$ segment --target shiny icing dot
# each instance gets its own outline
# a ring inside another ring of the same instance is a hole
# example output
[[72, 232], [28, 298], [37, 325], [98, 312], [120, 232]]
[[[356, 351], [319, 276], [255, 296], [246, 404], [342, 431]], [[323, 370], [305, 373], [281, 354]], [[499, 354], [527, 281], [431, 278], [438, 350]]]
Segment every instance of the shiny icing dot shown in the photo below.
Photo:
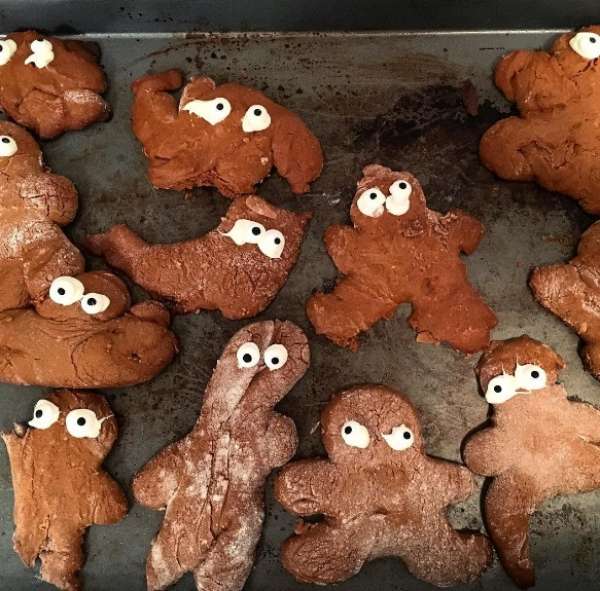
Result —
[[411, 436], [410, 432], [406, 431], [403, 434], [404, 439], [408, 439], [407, 440], [411, 438]]
[[371, 194], [370, 192], [369, 198], [373, 200], [377, 199], [377, 193], [373, 192]]
[[256, 109], [254, 109], [254, 115], [256, 116], [260, 116], [262, 114], [262, 110], [258, 108]]
[[77, 424], [80, 426], [84, 426], [86, 423], [86, 419], [83, 417], [79, 417], [77, 420]]
[[596, 38], [595, 38], [591, 36], [589, 38], [590, 43], [596, 43]]
[[37, 409], [39, 410], [36, 410], [35, 415], [36, 418], [41, 418], [43, 414], [43, 411], [41, 409]]
[[96, 299], [92, 297], [87, 300], [88, 305], [93, 306], [95, 306], [97, 304], [97, 300]]
[[496, 393], [500, 393], [502, 391], [502, 387], [500, 385], [496, 385], [495, 387], [494, 385], [494, 390]]
[[275, 365], [279, 364], [279, 358], [277, 357], [273, 357], [271, 360], [271, 362], [274, 366]]
[[352, 427], [350, 426], [346, 426], [344, 430], [345, 433], [348, 434], [352, 433]]
[[281, 239], [279, 238], [275, 238], [274, 241], [275, 244], [278, 245], [281, 243]]
[[249, 363], [252, 361], [252, 357], [249, 353], [245, 353], [242, 358], [245, 363]]
[[64, 288], [61, 287], [57, 289], [57, 293], [62, 296], [63, 295], [65, 295], [66, 291]]
[[[2, 140], [3, 143], [10, 143], [10, 139], [7, 137], [3, 137]], [[0, 49], [2, 48], [0, 45]]]
[[252, 234], [256, 236], [260, 235], [261, 234], [261, 230], [258, 226], [254, 226], [252, 229]]
[[531, 372], [531, 377], [535, 379], [537, 379], [539, 376], [540, 375], [538, 371], [536, 370], [535, 370]]
[[216, 109], [220, 111], [224, 109], [224, 107], [223, 103], [219, 103], [216, 105]]
[[407, 184], [405, 182], [401, 182], [399, 185], [400, 189], [404, 190], [405, 189], [407, 188]]

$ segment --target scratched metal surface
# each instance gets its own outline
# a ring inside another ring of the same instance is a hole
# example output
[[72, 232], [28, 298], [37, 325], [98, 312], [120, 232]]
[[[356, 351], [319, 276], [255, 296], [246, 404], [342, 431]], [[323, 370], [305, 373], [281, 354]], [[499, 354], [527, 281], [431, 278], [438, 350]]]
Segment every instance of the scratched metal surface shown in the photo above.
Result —
[[[553, 33], [431, 35], [367, 34], [176, 36], [106, 36], [98, 38], [111, 85], [108, 97], [115, 111], [112, 121], [44, 145], [49, 165], [76, 182], [82, 198], [78, 218], [68, 231], [76, 243], [85, 235], [124, 221], [151, 241], [176, 241], [199, 235], [214, 226], [229, 202], [212, 190], [199, 190], [187, 195], [152, 189], [146, 179], [144, 159], [129, 127], [130, 82], [147, 71], [177, 66], [191, 74], [201, 72], [221, 81], [235, 80], [256, 86], [303, 116], [322, 141], [328, 161], [323, 174], [306, 197], [296, 198], [276, 175], [266, 181], [259, 193], [278, 204], [315, 213], [299, 262], [273, 305], [260, 318], [291, 318], [311, 336], [312, 365], [307, 375], [281, 404], [281, 410], [295, 419], [301, 438], [299, 456], [311, 456], [322, 451], [316, 427], [320, 408], [333, 392], [356, 382], [383, 382], [408, 394], [421, 411], [430, 453], [452, 460], [459, 460], [459, 445], [466, 432], [485, 420], [486, 405], [479, 395], [472, 369], [478, 357], [467, 358], [444, 346], [418, 345], [406, 324], [407, 308], [401, 308], [393, 319], [379, 324], [367, 335], [359, 352], [353, 354], [315, 337], [304, 315], [304, 303], [311, 291], [331, 282], [336, 275], [320, 238], [330, 223], [347, 222], [354, 187], [362, 166], [373, 161], [414, 172], [424, 185], [430, 207], [443, 211], [459, 206], [481, 219], [488, 231], [478, 251], [467, 259], [470, 277], [498, 314], [497, 339], [526, 332], [554, 346], [569, 363], [563, 377], [570, 394], [600, 404], [600, 387], [581, 367], [575, 334], [535, 304], [525, 284], [532, 265], [564, 260], [572, 254], [581, 233], [592, 221], [570, 200], [531, 185], [499, 182], [478, 163], [478, 136], [508, 108], [492, 87], [490, 75], [494, 61], [509, 49], [546, 45]], [[121, 436], [107, 462], [107, 468], [126, 489], [136, 471], [157, 451], [186, 433], [196, 420], [204, 387], [227, 339], [245, 323], [226, 321], [214, 312], [178, 317], [173, 326], [181, 341], [181, 354], [168, 370], [148, 385], [107, 392], [120, 424]], [[587, 590], [597, 585], [600, 569], [596, 554], [600, 539], [600, 494], [588, 494], [549, 502], [532, 522], [532, 542], [539, 589]], [[89, 591], [144, 590], [144, 558], [162, 515], [132, 503], [130, 514], [121, 524], [89, 529], [84, 584]], [[247, 591], [295, 591], [312, 588], [295, 582], [279, 565], [277, 550], [295, 522], [269, 496], [266, 526]], [[0, 589], [14, 591], [48, 588], [23, 566], [12, 550], [12, 490], [5, 448], [0, 449]], [[398, 559], [371, 562], [357, 577], [335, 588], [341, 591], [411, 591], [430, 587], [411, 577]], [[44, 389], [0, 386], [0, 429], [29, 418], [34, 402]], [[451, 511], [456, 525], [480, 528], [479, 496]], [[497, 562], [471, 589], [495, 591], [512, 587]], [[478, 116], [466, 115], [461, 92], [465, 80], [470, 80], [481, 98]], [[185, 577], [173, 589], [193, 589], [192, 577]]]

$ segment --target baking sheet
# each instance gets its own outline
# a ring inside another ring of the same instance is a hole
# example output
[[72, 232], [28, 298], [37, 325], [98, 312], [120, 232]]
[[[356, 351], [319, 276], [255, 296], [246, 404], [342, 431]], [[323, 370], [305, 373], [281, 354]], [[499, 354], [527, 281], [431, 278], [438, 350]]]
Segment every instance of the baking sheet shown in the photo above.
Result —
[[[557, 32], [345, 34], [97, 35], [111, 86], [108, 96], [115, 113], [111, 121], [45, 144], [45, 157], [54, 170], [74, 180], [81, 196], [79, 215], [67, 232], [76, 243], [85, 235], [125, 222], [149, 241], [179, 241], [202, 234], [214, 226], [230, 202], [210, 189], [186, 193], [153, 190], [146, 178], [146, 163], [129, 125], [130, 82], [148, 71], [180, 66], [188, 74], [202, 73], [222, 82], [230, 79], [256, 86], [303, 117], [322, 142], [327, 160], [323, 175], [304, 197], [295, 197], [276, 174], [260, 187], [261, 196], [291, 209], [315, 212], [298, 264], [277, 299], [258, 319], [285, 318], [300, 324], [311, 338], [312, 365], [307, 374], [279, 407], [296, 421], [301, 441], [298, 458], [322, 452], [318, 428], [319, 411], [332, 393], [357, 382], [383, 382], [409, 395], [421, 413], [430, 454], [457, 461], [462, 437], [486, 418], [487, 405], [479, 394], [473, 371], [478, 356], [465, 357], [445, 346], [417, 344], [405, 320], [410, 310], [404, 305], [392, 319], [375, 325], [354, 355], [314, 335], [304, 313], [304, 302], [312, 291], [332, 284], [336, 273], [320, 239], [329, 224], [349, 222], [349, 208], [362, 166], [374, 162], [412, 171], [422, 182], [431, 208], [443, 211], [459, 206], [480, 219], [488, 231], [479, 249], [466, 259], [470, 278], [496, 312], [500, 323], [493, 335], [499, 339], [526, 333], [553, 346], [569, 364], [562, 377], [570, 394], [600, 405], [600, 385], [583, 369], [577, 353], [578, 337], [534, 302], [525, 282], [532, 266], [565, 260], [573, 254], [579, 235], [593, 221], [569, 199], [531, 185], [497, 181], [477, 160], [479, 135], [508, 108], [491, 84], [491, 70], [498, 57], [511, 49], [546, 45]], [[225, 321], [217, 312], [176, 317], [173, 327], [181, 342], [181, 353], [169, 368], [153, 382], [124, 390], [106, 391], [120, 424], [120, 438], [106, 464], [112, 475], [127, 489], [133, 507], [125, 520], [114, 526], [97, 526], [88, 530], [84, 588], [95, 591], [145, 590], [144, 562], [151, 541], [163, 514], [133, 504], [128, 486], [134, 474], [157, 451], [185, 434], [195, 422], [205, 386], [225, 343], [245, 322]], [[549, 501], [531, 522], [531, 541], [540, 590], [597, 588], [600, 572], [600, 494], [594, 493]], [[278, 547], [292, 531], [294, 521], [269, 495], [265, 531], [246, 591], [293, 591], [316, 588], [296, 583], [278, 564]], [[0, 589], [7, 590], [52, 589], [24, 567], [12, 549], [12, 487], [4, 447], [0, 451]], [[399, 559], [373, 561], [356, 577], [334, 588], [340, 591], [409, 591], [433, 588], [409, 575]], [[14, 421], [29, 420], [34, 402], [45, 389], [0, 385], [0, 428], [9, 429]], [[456, 526], [480, 527], [479, 494], [450, 512]], [[471, 589], [499, 590], [514, 588], [497, 563]], [[467, 115], [462, 99], [473, 94], [466, 80], [477, 90], [480, 102], [478, 116]], [[173, 589], [194, 589], [192, 577], [186, 576]], [[100, 260], [87, 258], [92, 267], [103, 267]]]

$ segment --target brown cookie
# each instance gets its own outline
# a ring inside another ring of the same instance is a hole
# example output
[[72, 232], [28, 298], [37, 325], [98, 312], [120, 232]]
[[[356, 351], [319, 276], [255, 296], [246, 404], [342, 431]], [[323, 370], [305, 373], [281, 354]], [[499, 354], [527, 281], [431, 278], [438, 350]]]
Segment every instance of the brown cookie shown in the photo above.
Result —
[[106, 120], [110, 114], [110, 107], [100, 95], [106, 91], [106, 79], [98, 60], [97, 52], [93, 45], [73, 40], [61, 40], [55, 37], [48, 37], [34, 31], [11, 34], [0, 40], [0, 105], [3, 111], [18, 123], [33, 130], [42, 138], [53, 138], [67, 131], [81, 129], [99, 121]]
[[0, 311], [27, 306], [33, 301], [38, 301], [46, 295], [52, 281], [56, 276], [80, 274], [84, 269], [83, 257], [62, 232], [61, 227], [72, 221], [77, 211], [78, 197], [75, 187], [67, 178], [53, 174], [44, 164], [41, 150], [36, 142], [26, 130], [12, 123], [0, 121]]
[[496, 547], [505, 570], [521, 588], [533, 587], [535, 580], [529, 545], [529, 519], [543, 502], [555, 496], [590, 491], [600, 487], [600, 412], [589, 404], [568, 400], [566, 388], [557, 382], [559, 373], [564, 366], [563, 360], [549, 347], [525, 335], [503, 341], [494, 341], [482, 357], [477, 368], [480, 385], [488, 402], [494, 406], [489, 424], [467, 437], [463, 453], [467, 466], [476, 473], [493, 478], [484, 496], [484, 515], [488, 531]]
[[257, 184], [269, 175], [273, 165], [288, 182], [294, 194], [309, 191], [309, 184], [320, 175], [323, 165], [323, 155], [319, 142], [299, 117], [271, 100], [259, 91], [234, 83], [229, 83], [218, 86], [209, 77], [194, 77], [184, 88], [178, 105], [171, 93], [183, 85], [183, 77], [179, 70], [170, 70], [160, 74], [144, 76], [133, 84], [134, 101], [132, 119], [134, 133], [142, 144], [149, 163], [149, 178], [154, 187], [180, 190], [202, 186], [215, 186], [224, 196], [231, 197], [253, 193]]
[[169, 364], [177, 350], [177, 340], [168, 328], [170, 320], [167, 310], [156, 302], [147, 301], [131, 307], [129, 292], [121, 280], [108, 272], [88, 272], [75, 277], [59, 277], [52, 282], [48, 297], [29, 309], [11, 310], [0, 313], [0, 382], [15, 384], [78, 388], [101, 388], [134, 385], [151, 379]]
[[488, 129], [481, 140], [480, 151], [481, 160], [487, 167], [501, 178], [518, 181], [535, 181], [547, 189], [563, 193], [577, 200], [586, 211], [600, 214], [600, 139], [597, 133], [600, 117], [600, 26], [583, 27], [579, 32], [561, 35], [554, 43], [550, 51], [515, 51], [505, 56], [495, 68], [495, 83], [508, 100], [515, 103], [521, 115], [505, 118]]
[[491, 547], [486, 537], [478, 533], [456, 531], [446, 517], [447, 506], [466, 500], [474, 490], [473, 478], [464, 466], [426, 456], [419, 417], [408, 399], [386, 386], [366, 385], [352, 388], [334, 396], [322, 412], [321, 434], [329, 459], [307, 459], [292, 463], [282, 469], [275, 482], [275, 497], [288, 511], [302, 517], [320, 514], [324, 518], [318, 523], [301, 523], [282, 547], [281, 556], [284, 567], [300, 582], [327, 584], [343, 581], [358, 573], [366, 562], [382, 557], [399, 557], [413, 575], [426, 582], [443, 587], [476, 580], [491, 561]]
[[271, 205], [257, 196], [235, 199], [220, 224], [210, 232], [198, 238], [179, 243], [151, 245], [145, 242], [124, 225], [116, 226], [105, 233], [92, 236], [87, 239], [87, 245], [95, 254], [104, 256], [109, 264], [125, 273], [133, 280], [155, 296], [171, 301], [179, 313], [219, 309], [226, 318], [237, 319], [252, 317], [265, 309], [283, 286], [298, 257], [310, 214], [297, 214]]
[[85, 560], [83, 544], [86, 529], [93, 525], [113, 524], [121, 520], [127, 512], [127, 501], [120, 487], [101, 467], [117, 438], [117, 423], [105, 398], [97, 393], [66, 391], [55, 392], [36, 403], [32, 419], [28, 422], [32, 429], [16, 424], [14, 432], [1, 434], [9, 455], [14, 494], [14, 511], [15, 531], [13, 537], [14, 549], [28, 567], [34, 568], [37, 559], [41, 560], [40, 575], [43, 580], [67, 591], [81, 590], [80, 572]]
[[241, 591], [252, 567], [264, 517], [264, 484], [270, 472], [289, 461], [296, 451], [297, 435], [293, 420], [274, 412], [273, 408], [292, 388], [308, 369], [309, 351], [306, 336], [291, 322], [267, 321], [249, 325], [236, 333], [225, 347], [203, 396], [201, 412], [195, 427], [185, 438], [170, 445], [153, 458], [135, 478], [133, 488], [136, 499], [143, 505], [166, 512], [161, 528], [154, 540], [147, 561], [147, 584], [149, 590], [163, 589], [179, 580], [185, 572], [193, 572], [198, 590], [206, 591]]
[[330, 225], [325, 234], [326, 248], [336, 267], [343, 275], [331, 293], [317, 293], [307, 301], [307, 314], [316, 331], [339, 345], [356, 350], [359, 344], [358, 335], [382, 319], [390, 317], [401, 303], [412, 303], [412, 313], [408, 321], [417, 333], [417, 340], [423, 342], [447, 342], [456, 349], [468, 354], [485, 348], [489, 342], [490, 331], [496, 324], [496, 317], [469, 282], [460, 253], [471, 254], [477, 247], [485, 230], [478, 221], [461, 211], [453, 210], [444, 216], [427, 208], [424, 195], [419, 183], [410, 173], [393, 171], [380, 165], [369, 165], [364, 170], [350, 212], [353, 226]]

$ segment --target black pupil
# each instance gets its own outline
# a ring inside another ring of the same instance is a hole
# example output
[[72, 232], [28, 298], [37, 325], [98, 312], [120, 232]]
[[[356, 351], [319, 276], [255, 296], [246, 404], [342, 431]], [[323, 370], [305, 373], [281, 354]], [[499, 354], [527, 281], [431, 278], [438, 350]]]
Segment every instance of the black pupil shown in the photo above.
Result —
[[411, 436], [410, 432], [406, 431], [405, 431], [403, 435], [404, 438], [407, 439], [407, 440], [411, 438]]
[[273, 357], [271, 361], [273, 365], [275, 365], [279, 364], [279, 358], [277, 357]]
[[377, 193], [373, 192], [370, 194], [370, 198], [373, 200], [375, 200], [377, 197]]
[[216, 106], [217, 110], [221, 111], [222, 110], [224, 109], [224, 105], [222, 103], [218, 103]]
[[260, 234], [261, 232], [260, 228], [258, 227], [253, 227], [252, 230], [252, 234], [256, 236]]
[[345, 434], [349, 434], [352, 433], [352, 427], [350, 426], [346, 426], [344, 430]]
[[66, 292], [64, 288], [61, 287], [60, 289], [59, 287], [57, 291], [59, 295], [65, 295]]
[[35, 415], [36, 418], [41, 418], [43, 414], [43, 411], [41, 409], [37, 409], [39, 410], [36, 410]]
[[498, 385], [496, 385], [495, 387], [494, 385], [494, 390], [496, 393], [500, 393], [502, 391], [502, 387]]
[[256, 116], [260, 116], [262, 113], [261, 109], [258, 109], [258, 108], [254, 110], [254, 115]]
[[281, 243], [281, 239], [279, 238], [275, 238], [274, 241], [275, 244], [278, 245]]
[[535, 379], [537, 379], [539, 376], [540, 375], [538, 371], [536, 370], [535, 370], [531, 372], [531, 377]]
[[10, 139], [7, 137], [3, 137], [2, 140], [3, 143], [10, 143]]
[[87, 301], [89, 306], [95, 306], [97, 303], [96, 299], [92, 297], [90, 299], [89, 297]]
[[590, 37], [589, 40], [592, 43], [596, 43], [596, 38], [592, 37]]
[[252, 356], [248, 353], [247, 353], [243, 355], [243, 361], [247, 363], [251, 362], [252, 360]]
[[81, 417], [77, 419], [77, 424], [80, 426], [84, 426], [86, 423], [86, 419], [83, 417]]
[[400, 188], [404, 190], [405, 189], [407, 188], [407, 184], [403, 182], [402, 181], [399, 185]]

